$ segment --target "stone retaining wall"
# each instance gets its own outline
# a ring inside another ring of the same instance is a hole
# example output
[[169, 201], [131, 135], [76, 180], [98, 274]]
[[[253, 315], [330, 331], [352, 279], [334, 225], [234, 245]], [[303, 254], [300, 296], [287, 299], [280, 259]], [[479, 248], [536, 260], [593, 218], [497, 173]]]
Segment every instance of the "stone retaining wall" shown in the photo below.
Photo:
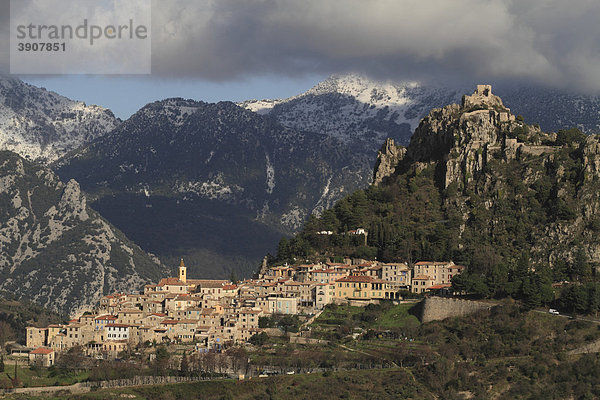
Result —
[[494, 304], [476, 301], [465, 300], [452, 298], [430, 297], [423, 300], [420, 305], [421, 307], [420, 318], [423, 323], [438, 320], [442, 320], [446, 318], [471, 314], [481, 310], [490, 309], [494, 307]]

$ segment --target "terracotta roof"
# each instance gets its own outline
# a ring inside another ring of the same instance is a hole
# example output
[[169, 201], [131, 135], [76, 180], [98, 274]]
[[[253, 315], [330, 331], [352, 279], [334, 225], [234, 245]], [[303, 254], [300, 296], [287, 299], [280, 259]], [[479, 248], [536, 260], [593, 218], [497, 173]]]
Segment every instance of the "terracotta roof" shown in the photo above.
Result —
[[54, 352], [54, 350], [48, 348], [44, 348], [40, 347], [32, 351], [31, 354], [43, 354], [45, 355], [50, 354]]
[[115, 323], [113, 324], [108, 324], [104, 327], [129, 327], [129, 325], [125, 324], [121, 324]]
[[233, 290], [237, 288], [237, 285], [224, 285], [222, 288], [225, 290]]
[[173, 277], [168, 277], [170, 278], [164, 278], [160, 280], [157, 286], [173, 285], [182, 286], [187, 286], [187, 283], [182, 282], [182, 281], [177, 278]]
[[142, 313], [142, 311], [138, 309], [127, 309], [119, 311], [119, 313], [124, 314]]
[[450, 261], [448, 262], [427, 261], [426, 261], [420, 261], [415, 264], [415, 266], [426, 265], [447, 265], [451, 263]]
[[445, 283], [447, 284], [442, 284], [434, 285], [426, 289], [430, 290], [433, 290], [447, 288], [453, 286], [449, 283]]
[[369, 276], [347, 276], [336, 280], [336, 282], [355, 282], [368, 283], [373, 281], [373, 278]]
[[188, 284], [192, 284], [198, 286], [202, 288], [220, 288], [225, 285], [229, 283], [229, 281], [225, 280], [217, 280], [197, 279], [189, 279], [186, 281]]
[[262, 310], [241, 310], [240, 313], [247, 314], [258, 314], [262, 313]]
[[409, 266], [405, 263], [386, 263], [382, 265], [387, 266], [394, 266], [403, 267], [407, 267]]
[[112, 315], [104, 315], [102, 316], [96, 317], [95, 320], [115, 320], [118, 318]]
[[196, 327], [196, 330], [199, 331], [207, 331], [211, 329], [212, 327], [213, 326], [204, 325], [200, 325]]

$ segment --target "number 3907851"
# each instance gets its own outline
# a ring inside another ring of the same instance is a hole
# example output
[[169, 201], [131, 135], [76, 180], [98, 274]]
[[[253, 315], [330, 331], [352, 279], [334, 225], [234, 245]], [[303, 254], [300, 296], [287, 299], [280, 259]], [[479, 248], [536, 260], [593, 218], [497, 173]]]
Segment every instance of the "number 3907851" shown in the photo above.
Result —
[[32, 43], [28, 42], [24, 43], [20, 41], [17, 46], [17, 51], [25, 51], [44, 52], [42, 51], [50, 52], [54, 51], [55, 52], [62, 51], [66, 51], [66, 46], [65, 42], [34, 42]]

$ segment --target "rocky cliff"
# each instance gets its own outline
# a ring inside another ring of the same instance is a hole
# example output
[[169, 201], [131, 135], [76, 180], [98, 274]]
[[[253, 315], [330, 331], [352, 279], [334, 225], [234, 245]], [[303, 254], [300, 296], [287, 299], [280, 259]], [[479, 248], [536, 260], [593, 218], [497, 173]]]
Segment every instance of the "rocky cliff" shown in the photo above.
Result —
[[140, 291], [144, 284], [161, 276], [161, 266], [87, 205], [86, 198], [75, 179], [63, 184], [52, 171], [25, 160], [14, 153], [2, 151], [0, 158], [0, 289], [63, 314], [79, 312], [87, 309], [95, 304], [101, 296], [118, 291]]
[[53, 92], [27, 84], [15, 78], [6, 76], [0, 74], [0, 150], [10, 150], [29, 160], [46, 162], [53, 161], [70, 151], [103, 135], [115, 128], [121, 121], [115, 117], [110, 110], [97, 106], [71, 100]]
[[406, 148], [402, 146], [397, 146], [392, 138], [387, 138], [382, 148], [378, 151], [377, 158], [374, 170], [373, 185], [378, 185], [386, 178], [394, 174], [397, 164], [404, 158], [406, 152]]
[[[452, 259], [468, 265], [487, 276], [495, 272], [495, 279], [504, 279], [517, 264], [539, 270], [549, 267], [554, 270], [543, 279], [568, 279], [591, 273], [593, 267], [600, 265], [600, 242], [596, 234], [600, 229], [600, 158], [599, 135], [586, 136], [577, 130], [562, 130], [552, 133], [544, 133], [538, 125], [530, 125], [514, 115], [493, 92], [490, 85], [479, 85], [472, 95], [464, 95], [461, 102], [432, 110], [419, 124], [403, 156], [390, 140], [381, 151], [375, 176], [388, 176], [364, 192], [358, 192], [340, 201], [324, 218], [309, 223], [290, 248], [304, 242], [303, 255], [340, 255], [349, 253], [386, 260]], [[368, 228], [368, 246], [354, 243], [343, 235], [346, 229]], [[321, 230], [329, 230], [339, 233], [326, 238], [313, 234]], [[389, 161], [398, 158], [396, 166]]]

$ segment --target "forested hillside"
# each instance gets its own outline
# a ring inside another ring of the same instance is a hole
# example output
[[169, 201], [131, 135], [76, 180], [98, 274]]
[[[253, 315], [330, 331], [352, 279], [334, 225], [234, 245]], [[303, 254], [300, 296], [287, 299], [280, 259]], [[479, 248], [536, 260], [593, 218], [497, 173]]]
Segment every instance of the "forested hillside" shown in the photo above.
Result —
[[[591, 279], [600, 258], [600, 242], [596, 239], [600, 226], [600, 191], [600, 136], [586, 136], [576, 129], [544, 134], [537, 125], [528, 125], [519, 117], [512, 115], [488, 86], [480, 86], [473, 95], [463, 97], [462, 104], [432, 110], [421, 122], [406, 149], [397, 148], [400, 159], [392, 169], [385, 161], [390, 148], [380, 151], [378, 165], [389, 169], [375, 173], [387, 175], [382, 183], [344, 198], [319, 218], [311, 217], [300, 234], [289, 241], [281, 240], [276, 262], [291, 262], [295, 259], [318, 259], [347, 255], [384, 261], [450, 260], [468, 265], [468, 273], [455, 283], [485, 296], [509, 294], [531, 297], [532, 305], [551, 299], [550, 283], [554, 281]], [[358, 228], [364, 228], [369, 235], [351, 234]]]

